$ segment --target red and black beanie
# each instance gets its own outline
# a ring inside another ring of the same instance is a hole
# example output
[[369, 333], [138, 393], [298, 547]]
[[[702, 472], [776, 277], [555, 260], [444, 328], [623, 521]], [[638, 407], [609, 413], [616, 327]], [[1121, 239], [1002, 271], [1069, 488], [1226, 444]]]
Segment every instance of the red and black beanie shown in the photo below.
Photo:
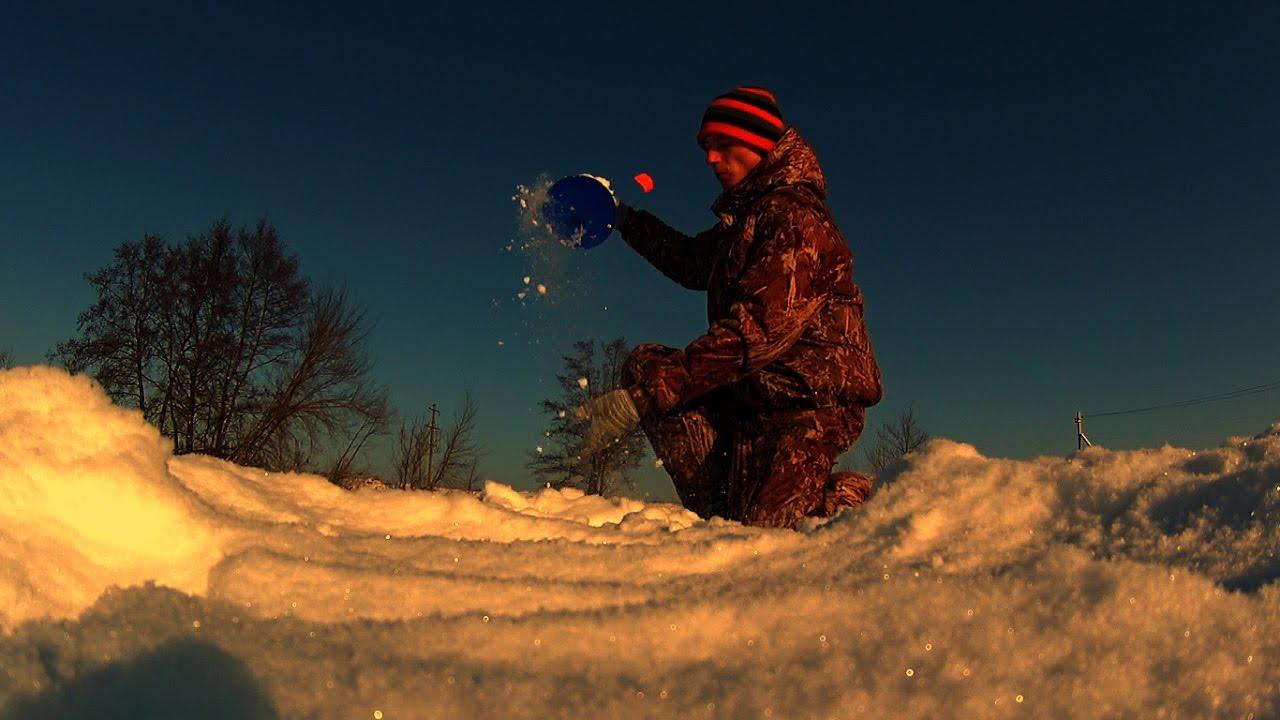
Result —
[[697, 139], [699, 145], [703, 145], [706, 136], [716, 134], [731, 137], [765, 154], [772, 150], [786, 129], [775, 97], [769, 90], [754, 86], [740, 86], [715, 98], [703, 115]]

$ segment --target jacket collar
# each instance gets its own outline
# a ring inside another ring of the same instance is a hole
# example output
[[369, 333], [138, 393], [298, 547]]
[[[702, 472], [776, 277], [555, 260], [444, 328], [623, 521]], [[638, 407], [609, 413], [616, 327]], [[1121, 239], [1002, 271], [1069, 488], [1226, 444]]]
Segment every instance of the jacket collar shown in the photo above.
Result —
[[755, 200], [771, 191], [784, 186], [807, 185], [823, 200], [826, 196], [826, 180], [815, 153], [794, 128], [788, 128], [773, 149], [736, 185], [724, 191], [711, 206], [712, 211], [721, 216], [735, 216]]

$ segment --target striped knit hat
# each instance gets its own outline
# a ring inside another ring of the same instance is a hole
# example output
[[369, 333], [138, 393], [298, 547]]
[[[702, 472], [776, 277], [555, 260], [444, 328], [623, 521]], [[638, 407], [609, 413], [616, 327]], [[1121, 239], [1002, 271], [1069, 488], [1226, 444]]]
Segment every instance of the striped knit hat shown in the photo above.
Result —
[[703, 144], [706, 136], [714, 134], [724, 135], [742, 142], [764, 154], [768, 153], [782, 136], [785, 129], [781, 112], [773, 94], [764, 88], [752, 86], [740, 86], [715, 98], [703, 115], [697, 139], [699, 145]]

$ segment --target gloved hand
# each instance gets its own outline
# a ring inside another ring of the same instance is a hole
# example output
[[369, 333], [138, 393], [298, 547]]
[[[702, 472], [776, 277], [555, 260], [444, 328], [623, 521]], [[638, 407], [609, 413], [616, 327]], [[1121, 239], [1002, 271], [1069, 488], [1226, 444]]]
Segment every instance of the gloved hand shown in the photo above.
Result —
[[581, 452], [582, 456], [594, 454], [621, 438], [637, 426], [640, 420], [638, 411], [627, 389], [615, 389], [573, 410], [576, 418], [590, 420], [585, 436], [585, 444]]

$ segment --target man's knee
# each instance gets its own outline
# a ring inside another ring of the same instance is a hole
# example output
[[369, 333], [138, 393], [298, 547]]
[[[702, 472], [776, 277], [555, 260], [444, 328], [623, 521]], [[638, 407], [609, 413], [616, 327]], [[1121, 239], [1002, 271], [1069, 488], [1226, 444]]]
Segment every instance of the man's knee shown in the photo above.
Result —
[[795, 528], [804, 517], [822, 517], [830, 514], [828, 507], [857, 504], [869, 494], [870, 486], [861, 487], [853, 480], [832, 485], [832, 468], [837, 458], [851, 446], [862, 430], [862, 408], [829, 407], [785, 420], [761, 429], [762, 442], [751, 465], [742, 496], [741, 521], [756, 526]]
[[772, 462], [755, 466], [752, 478], [747, 479], [749, 486], [744, 497], [741, 520], [747, 524], [764, 527], [795, 528], [801, 518], [811, 516], [823, 501], [823, 490], [830, 472], [831, 463], [822, 452], [816, 452], [814, 447], [801, 445], [783, 449], [771, 458]]

